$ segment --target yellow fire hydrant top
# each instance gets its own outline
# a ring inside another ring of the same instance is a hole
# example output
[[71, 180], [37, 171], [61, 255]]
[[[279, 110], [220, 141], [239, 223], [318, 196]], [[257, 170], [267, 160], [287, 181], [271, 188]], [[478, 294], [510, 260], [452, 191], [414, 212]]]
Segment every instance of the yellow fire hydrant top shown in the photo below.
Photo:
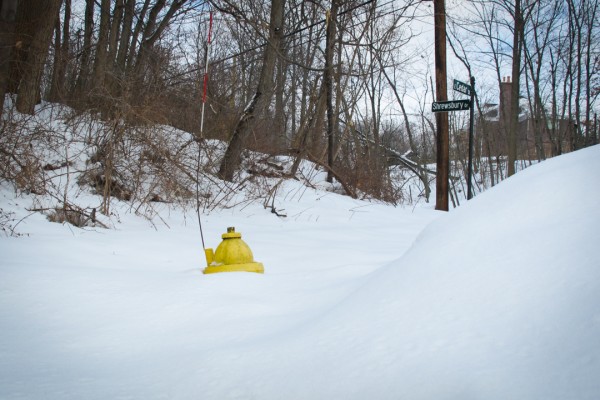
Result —
[[207, 265], [203, 272], [206, 274], [222, 272], [249, 272], [264, 273], [264, 267], [262, 263], [254, 261], [252, 252], [248, 245], [241, 239], [241, 233], [235, 231], [235, 227], [228, 227], [226, 233], [222, 234], [222, 241], [214, 252], [212, 248], [205, 249], [205, 253]]

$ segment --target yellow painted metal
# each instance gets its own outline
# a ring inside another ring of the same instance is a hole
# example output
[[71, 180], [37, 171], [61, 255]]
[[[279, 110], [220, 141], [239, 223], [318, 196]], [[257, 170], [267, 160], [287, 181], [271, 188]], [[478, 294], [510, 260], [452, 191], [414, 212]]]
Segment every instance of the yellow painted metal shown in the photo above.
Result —
[[241, 233], [235, 231], [235, 227], [228, 227], [226, 233], [222, 234], [223, 241], [220, 243], [214, 252], [212, 248], [205, 249], [205, 253], [207, 265], [203, 272], [206, 274], [224, 272], [249, 272], [264, 273], [264, 267], [262, 263], [254, 261], [252, 252], [248, 245], [241, 239]]
[[207, 265], [211, 265], [214, 261], [214, 252], [212, 248], [208, 248], [206, 249], [205, 250], [205, 255], [207, 263]]

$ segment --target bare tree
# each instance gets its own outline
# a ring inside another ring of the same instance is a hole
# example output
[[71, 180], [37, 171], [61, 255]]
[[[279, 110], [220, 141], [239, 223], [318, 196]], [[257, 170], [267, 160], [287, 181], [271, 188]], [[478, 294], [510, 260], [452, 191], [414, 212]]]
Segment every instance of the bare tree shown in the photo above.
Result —
[[339, 6], [339, 0], [332, 0], [327, 20], [324, 79], [326, 90], [327, 118], [327, 164], [329, 167], [327, 175], [327, 181], [332, 183], [333, 179], [332, 170], [334, 166], [334, 143], [336, 119], [334, 114], [333, 103], [333, 74], [334, 68], [333, 61], [335, 44], [337, 17]]
[[2, 0], [0, 3], [0, 113], [4, 108], [4, 100], [8, 82], [9, 70], [11, 51], [14, 41], [14, 34], [18, 0]]
[[57, 18], [55, 29], [55, 36], [54, 55], [52, 79], [50, 85], [50, 90], [48, 96], [48, 101], [59, 102], [64, 102], [67, 96], [66, 77], [67, 64], [69, 60], [70, 46], [70, 34], [71, 12], [71, 0], [64, 0], [64, 16], [62, 25], [61, 27], [60, 18]]
[[18, 64], [19, 72], [19, 81], [16, 105], [18, 111], [28, 114], [33, 114], [35, 106], [40, 97], [40, 91], [41, 77], [51, 41], [54, 26], [62, 0], [49, 0], [41, 1], [24, 0], [19, 5], [17, 16], [17, 35], [31, 35], [25, 49], [19, 50], [26, 52]]
[[256, 114], [263, 111], [271, 100], [273, 93], [273, 79], [275, 68], [275, 63], [283, 35], [284, 27], [284, 18], [285, 0], [272, 0], [271, 5], [271, 13], [269, 27], [269, 39], [264, 51], [263, 62], [260, 78], [254, 95], [246, 107], [233, 132], [226, 152], [221, 162], [219, 172], [219, 176], [225, 180], [231, 181], [235, 172], [241, 163], [241, 156], [244, 140], [252, 128], [252, 123]]
[[[560, 2], [555, 2], [544, 7], [542, 4], [535, 5], [530, 22], [529, 34], [526, 33], [524, 37], [524, 52], [526, 71], [525, 77], [528, 83], [532, 83], [526, 85], [528, 101], [531, 114], [533, 118], [532, 123], [533, 127], [536, 152], [538, 160], [542, 160], [546, 158], [546, 150], [543, 143], [545, 138], [549, 137], [548, 130], [548, 122], [549, 120], [543, 98], [542, 87], [544, 83], [544, 73], [543, 68], [548, 51], [551, 45], [552, 36], [552, 32], [556, 27], [560, 10]], [[531, 94], [530, 86], [534, 87]]]
[[84, 23], [83, 41], [81, 51], [79, 69], [75, 86], [73, 89], [73, 98], [80, 98], [87, 90], [90, 74], [90, 66], [92, 58], [92, 47], [94, 18], [94, 0], [86, 0], [85, 4]]

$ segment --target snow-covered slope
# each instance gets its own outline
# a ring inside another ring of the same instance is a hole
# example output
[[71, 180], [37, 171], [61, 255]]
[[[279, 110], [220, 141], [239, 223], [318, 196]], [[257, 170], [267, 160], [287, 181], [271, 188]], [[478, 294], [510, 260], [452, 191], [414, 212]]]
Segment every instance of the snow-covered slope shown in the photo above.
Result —
[[[207, 241], [214, 246], [225, 227], [235, 225], [253, 249], [256, 258], [265, 264], [266, 275], [239, 273], [204, 276], [197, 228], [192, 217], [173, 210], [162, 215], [171, 228], [154, 230], [146, 221], [123, 212], [116, 230], [81, 230], [47, 222], [37, 215], [24, 220], [22, 227], [30, 237], [0, 239], [0, 398], [13, 399], [366, 399], [600, 399], [600, 258], [598, 251], [600, 146], [594, 147], [546, 161], [526, 170], [446, 215], [429, 209], [403, 209], [356, 201], [327, 192], [299, 189], [293, 181], [281, 189], [278, 208], [287, 209], [288, 218], [278, 219], [258, 205], [210, 214], [203, 219]], [[1, 208], [18, 210], [27, 199], [15, 199], [4, 189]]]
[[600, 260], [597, 249], [599, 237], [598, 180], [596, 173], [600, 167], [600, 147], [592, 148], [544, 162], [519, 174], [461, 208], [433, 222], [419, 236], [413, 247], [401, 258], [378, 270], [344, 301], [306, 326], [261, 342], [231, 349], [213, 360], [211, 368], [192, 374], [182, 387], [188, 395], [205, 388], [212, 398], [235, 392], [242, 398], [279, 398], [308, 399], [342, 398], [348, 399], [596, 399], [600, 397]]

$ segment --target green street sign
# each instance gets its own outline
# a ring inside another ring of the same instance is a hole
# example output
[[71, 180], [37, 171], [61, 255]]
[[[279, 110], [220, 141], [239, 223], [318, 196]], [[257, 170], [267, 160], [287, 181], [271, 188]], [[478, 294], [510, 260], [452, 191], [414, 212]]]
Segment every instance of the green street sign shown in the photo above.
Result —
[[432, 112], [442, 112], [461, 111], [470, 109], [470, 100], [454, 100], [454, 101], [432, 102]]
[[453, 90], [470, 96], [471, 94], [471, 86], [463, 82], [459, 81], [455, 79], [453, 82]]

